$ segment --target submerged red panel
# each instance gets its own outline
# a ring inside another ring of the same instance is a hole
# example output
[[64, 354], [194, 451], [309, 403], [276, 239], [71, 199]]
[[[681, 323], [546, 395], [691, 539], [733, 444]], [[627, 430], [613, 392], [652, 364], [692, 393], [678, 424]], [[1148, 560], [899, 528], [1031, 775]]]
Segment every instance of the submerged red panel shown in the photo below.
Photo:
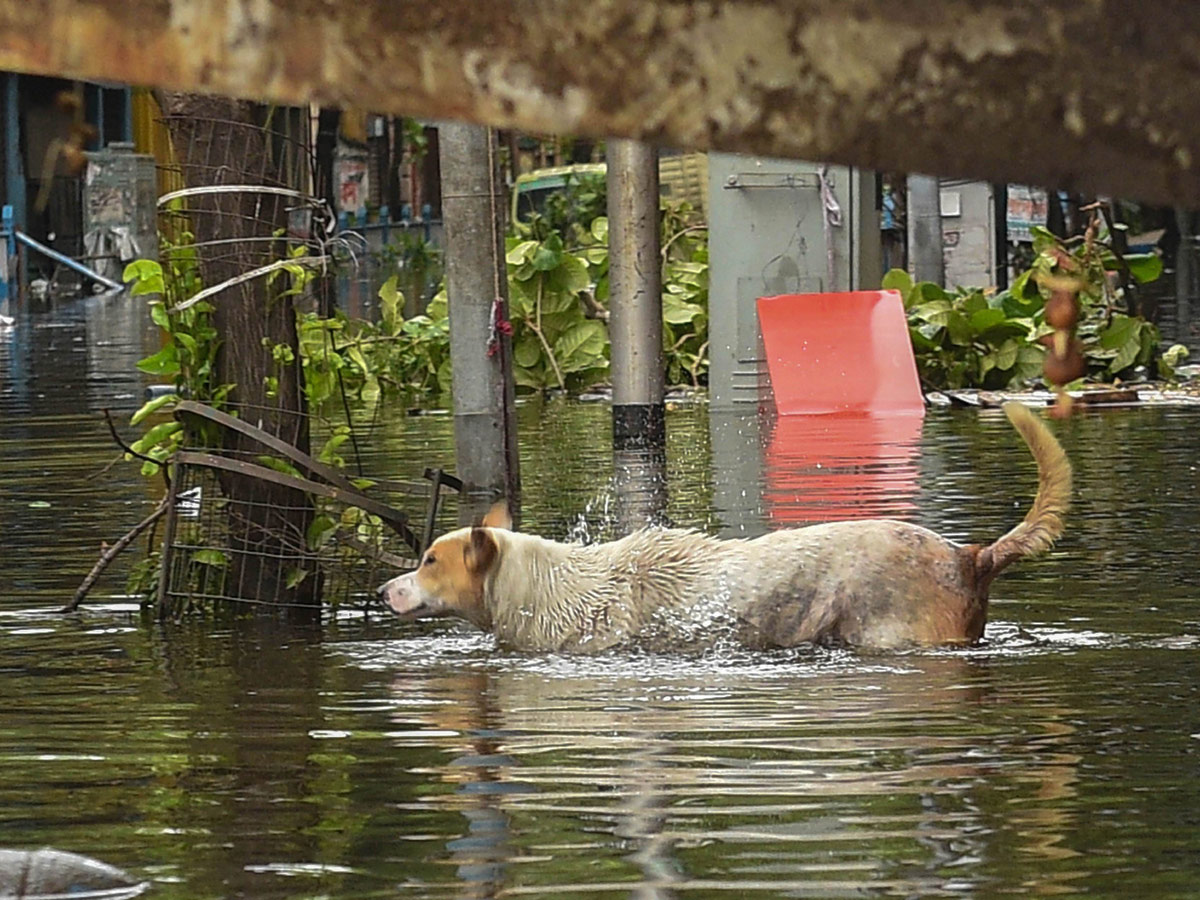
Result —
[[758, 313], [777, 410], [781, 415], [853, 412], [880, 414], [903, 413], [923, 414], [924, 405], [901, 297], [896, 291], [862, 291], [835, 293], [795, 294], [758, 298]]

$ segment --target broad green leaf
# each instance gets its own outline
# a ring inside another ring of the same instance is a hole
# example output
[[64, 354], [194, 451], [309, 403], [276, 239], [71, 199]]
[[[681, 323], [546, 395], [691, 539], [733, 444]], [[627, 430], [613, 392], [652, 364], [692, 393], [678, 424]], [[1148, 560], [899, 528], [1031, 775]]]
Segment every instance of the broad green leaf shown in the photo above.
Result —
[[881, 284], [882, 290], [895, 290], [900, 292], [903, 297], [907, 297], [913, 286], [912, 278], [907, 271], [897, 268], [893, 268], [884, 275]]
[[988, 309], [988, 304], [986, 299], [980, 291], [971, 291], [962, 302], [961, 309], [969, 318], [973, 318], [974, 314]]
[[548, 276], [547, 284], [553, 290], [573, 294], [587, 289], [590, 285], [591, 281], [586, 264], [582, 259], [569, 254], [560, 254], [558, 268]]
[[225, 553], [219, 550], [213, 549], [203, 549], [194, 551], [191, 555], [191, 561], [195, 563], [200, 564], [218, 567], [223, 567], [227, 565], [227, 559]]
[[381, 320], [388, 333], [395, 333], [395, 329], [400, 323], [399, 311], [403, 306], [404, 298], [398, 288], [399, 275], [392, 275], [379, 287], [378, 294], [381, 304]]
[[665, 322], [674, 325], [691, 324], [695, 318], [703, 314], [704, 310], [701, 305], [685, 302], [672, 292], [663, 296], [663, 317]]
[[970, 314], [969, 321], [970, 329], [977, 335], [981, 334], [991, 328], [1004, 322], [1006, 318], [1004, 310], [985, 307]]
[[593, 237], [598, 241], [602, 243], [607, 243], [609, 230], [608, 225], [608, 220], [606, 216], [599, 216], [592, 221], [590, 231]]
[[1134, 330], [1126, 341], [1119, 349], [1109, 366], [1109, 371], [1114, 374], [1118, 373], [1132, 365], [1136, 360], [1142, 347], [1140, 327], [1142, 323], [1138, 321], [1139, 327]]
[[939, 326], [945, 325], [948, 315], [953, 309], [947, 300], [938, 300], [919, 305], [910, 309], [909, 316]]
[[344, 348], [346, 353], [354, 363], [360, 369], [364, 376], [371, 375], [371, 368], [367, 360], [364, 355], [362, 348], [357, 344], [352, 344]]
[[510, 265], [517, 266], [527, 261], [538, 246], [538, 242], [529, 240], [517, 244], [508, 251], [506, 255], [506, 262]]
[[595, 320], [585, 320], [578, 323], [567, 331], [555, 342], [554, 349], [563, 371], [571, 372], [592, 366], [603, 357], [607, 334], [603, 324]]
[[967, 346], [971, 343], [974, 333], [967, 318], [960, 312], [953, 310], [946, 316], [946, 326], [951, 342], [959, 346]]
[[173, 420], [157, 424], [149, 429], [145, 434], [131, 445], [136, 452], [143, 452], [182, 430], [182, 424]]
[[1012, 369], [1008, 384], [1018, 386], [1027, 380], [1034, 378], [1042, 373], [1045, 353], [1044, 349], [1038, 345], [1027, 344], [1019, 348], [1016, 362]]
[[980, 333], [977, 337], [990, 344], [997, 345], [1010, 338], [1029, 339], [1032, 331], [1032, 321], [1027, 319], [1006, 319]]
[[181, 347], [189, 353], [193, 361], [200, 357], [199, 347], [195, 338], [188, 333], [179, 331], [174, 333], [174, 337]]
[[542, 244], [535, 251], [530, 261], [536, 271], [548, 272], [556, 268], [562, 263], [564, 256], [561, 250], [554, 249], [546, 244]]
[[516, 365], [523, 368], [530, 368], [536, 365], [541, 358], [542, 350], [540, 343], [535, 335], [531, 334], [513, 344], [513, 360]]
[[178, 400], [178, 396], [173, 392], [158, 396], [151, 400], [146, 402], [131, 418], [130, 425], [138, 425], [146, 418], [156, 412], [164, 406], [174, 403]]
[[173, 343], [169, 343], [158, 352], [139, 361], [136, 365], [139, 370], [154, 375], [176, 375], [179, 371], [179, 364], [176, 345]]
[[328, 464], [335, 464], [338, 459], [336, 452], [339, 447], [349, 439], [350, 435], [348, 432], [340, 432], [332, 435], [327, 439], [318, 456], [319, 461]]
[[547, 387], [544, 375], [542, 372], [531, 367], [525, 368], [515, 368], [513, 372], [514, 380], [515, 384], [519, 387], [524, 387], [539, 390]]
[[1118, 349], [1122, 347], [1132, 338], [1136, 340], [1136, 331], [1141, 324], [1141, 320], [1121, 314], [1116, 314], [1109, 325], [1100, 334], [1100, 346], [1108, 350]]
[[979, 380], [981, 384], [992, 369], [997, 367], [997, 357], [994, 351], [982, 355], [979, 359]]
[[1020, 347], [1019, 341], [1013, 339], [1009, 339], [995, 351], [995, 364], [997, 368], [1003, 371], [1011, 368], [1016, 364]]
[[1125, 256], [1125, 261], [1129, 268], [1131, 276], [1137, 281], [1141, 283], [1153, 282], [1161, 276], [1164, 270], [1163, 261], [1159, 255], [1152, 253], [1134, 254]]

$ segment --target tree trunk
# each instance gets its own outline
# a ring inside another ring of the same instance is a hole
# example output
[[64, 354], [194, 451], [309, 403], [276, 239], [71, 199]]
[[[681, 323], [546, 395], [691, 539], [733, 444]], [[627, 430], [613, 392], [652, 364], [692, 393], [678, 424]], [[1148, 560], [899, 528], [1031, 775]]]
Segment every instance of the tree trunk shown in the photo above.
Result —
[[[214, 322], [222, 341], [217, 360], [217, 382], [236, 385], [228, 398], [241, 417], [308, 453], [309, 439], [293, 297], [280, 295], [285, 278], [268, 285], [267, 278], [257, 278], [223, 290], [213, 297]], [[229, 559], [224, 595], [258, 605], [317, 606], [321, 579], [306, 551], [306, 534], [314, 513], [310, 498], [303, 493], [243, 476], [222, 472], [221, 485], [228, 503]], [[162, 107], [187, 187], [224, 184], [290, 186], [280, 167], [270, 126], [260, 107], [247, 102], [198, 95], [164, 92]], [[291, 199], [250, 191], [233, 191], [188, 198], [188, 224], [194, 235], [203, 285], [209, 287], [285, 256], [287, 217]], [[228, 456], [253, 462], [265, 448], [237, 434], [227, 434], [224, 449]], [[269, 348], [285, 344], [292, 352], [292, 364], [276, 363]], [[268, 378], [278, 379], [275, 391], [268, 390]]]

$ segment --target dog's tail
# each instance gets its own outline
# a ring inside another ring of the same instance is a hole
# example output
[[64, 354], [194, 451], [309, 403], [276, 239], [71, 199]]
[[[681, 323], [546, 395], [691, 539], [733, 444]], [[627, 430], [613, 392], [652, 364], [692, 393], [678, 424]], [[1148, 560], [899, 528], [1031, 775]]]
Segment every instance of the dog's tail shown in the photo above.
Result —
[[1026, 442], [1037, 464], [1039, 479], [1038, 489], [1033, 505], [1022, 522], [994, 543], [980, 550], [976, 565], [980, 586], [984, 587], [1007, 566], [1016, 560], [1048, 550], [1063, 531], [1063, 518], [1069, 506], [1072, 481], [1072, 467], [1060, 444], [1041, 419], [1025, 405], [1008, 401], [1003, 408], [1010, 421]]

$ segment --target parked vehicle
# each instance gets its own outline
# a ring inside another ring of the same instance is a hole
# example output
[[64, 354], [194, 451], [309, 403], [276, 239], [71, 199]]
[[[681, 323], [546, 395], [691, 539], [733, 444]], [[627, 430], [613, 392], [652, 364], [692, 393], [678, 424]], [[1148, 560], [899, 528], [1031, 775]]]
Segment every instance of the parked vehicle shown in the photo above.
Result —
[[[539, 169], [517, 177], [512, 193], [511, 212], [514, 221], [528, 221], [534, 213], [545, 214], [547, 197], [564, 190], [571, 182], [591, 176], [606, 176], [606, 163], [586, 163]], [[707, 213], [707, 156], [702, 153], [674, 154], [663, 153], [659, 160], [660, 195], [671, 202], [688, 202], [699, 220], [705, 220]]]

